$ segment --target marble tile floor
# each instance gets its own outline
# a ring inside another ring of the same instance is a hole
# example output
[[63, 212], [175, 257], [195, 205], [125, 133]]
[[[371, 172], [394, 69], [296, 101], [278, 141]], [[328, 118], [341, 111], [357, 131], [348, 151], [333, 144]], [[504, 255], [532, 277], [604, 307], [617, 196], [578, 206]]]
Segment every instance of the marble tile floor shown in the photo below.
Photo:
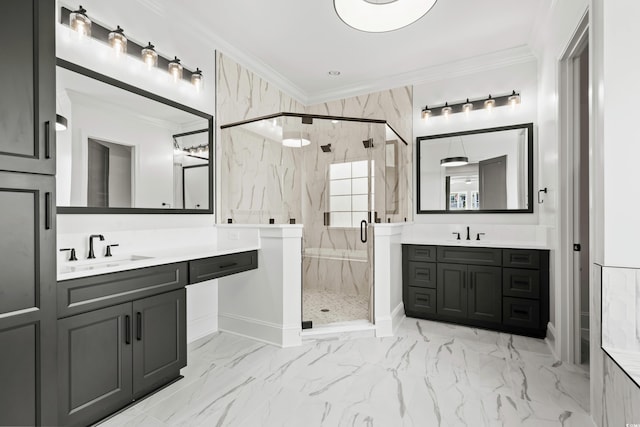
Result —
[[101, 424], [101, 427], [128, 426], [293, 426], [297, 427], [318, 426], [535, 426], [593, 426], [588, 412], [589, 382], [588, 375], [578, 368], [558, 362], [550, 355], [545, 341], [447, 324], [406, 318], [394, 337], [321, 340], [298, 347], [283, 349], [225, 333], [216, 333], [189, 345], [188, 366], [182, 372], [185, 378]]
[[323, 290], [311, 290], [303, 289], [303, 320], [311, 320], [314, 326], [331, 324], [350, 321], [354, 320], [369, 319], [368, 305], [369, 301], [367, 296], [357, 295], [348, 295], [337, 293], [328, 292]]

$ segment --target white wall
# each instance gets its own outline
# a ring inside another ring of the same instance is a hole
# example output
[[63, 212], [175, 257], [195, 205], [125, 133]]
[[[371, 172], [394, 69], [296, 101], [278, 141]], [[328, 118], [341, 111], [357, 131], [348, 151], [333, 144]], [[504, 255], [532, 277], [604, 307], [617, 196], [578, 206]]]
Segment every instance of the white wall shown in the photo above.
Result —
[[[460, 77], [452, 78], [448, 77], [413, 86], [413, 130], [414, 142], [416, 137], [534, 122], [534, 154], [537, 146], [537, 90], [537, 66], [533, 55], [530, 61], [478, 72]], [[454, 114], [449, 117], [437, 116], [425, 120], [421, 119], [421, 110], [427, 105], [431, 106], [442, 105], [446, 102], [453, 103], [463, 101], [467, 98], [474, 100], [492, 95], [497, 96], [509, 93], [514, 89], [521, 94], [521, 104], [514, 108], [508, 107], [495, 108], [490, 114], [484, 110], [473, 111], [468, 114]], [[472, 222], [478, 224], [538, 224], [538, 215], [535, 211], [533, 214], [474, 214], [474, 216], [449, 214], [443, 215], [418, 215], [414, 213], [414, 222], [427, 224], [436, 223], [451, 224]], [[416, 181], [416, 165], [414, 161], [414, 189]], [[534, 173], [534, 192], [537, 191], [536, 175]], [[534, 166], [538, 157], [534, 156]]]

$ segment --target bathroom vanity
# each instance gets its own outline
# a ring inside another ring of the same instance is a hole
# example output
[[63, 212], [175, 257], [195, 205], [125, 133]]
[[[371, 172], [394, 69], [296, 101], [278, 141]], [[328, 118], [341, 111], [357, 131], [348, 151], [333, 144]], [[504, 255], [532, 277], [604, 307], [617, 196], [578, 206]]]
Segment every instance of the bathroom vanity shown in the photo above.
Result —
[[59, 425], [88, 425], [103, 418], [154, 391], [180, 378], [180, 369], [186, 366], [186, 286], [258, 268], [257, 248], [248, 247], [231, 250], [221, 250], [210, 248], [193, 248], [173, 250], [169, 253], [145, 252], [145, 256], [101, 258], [85, 262], [81, 261], [67, 262], [59, 268], [57, 291], [59, 418]]
[[547, 324], [549, 320], [549, 251], [542, 249], [480, 246], [479, 241], [465, 245], [430, 245], [402, 244], [403, 282], [403, 299], [406, 316], [449, 322], [541, 338], [545, 337]]

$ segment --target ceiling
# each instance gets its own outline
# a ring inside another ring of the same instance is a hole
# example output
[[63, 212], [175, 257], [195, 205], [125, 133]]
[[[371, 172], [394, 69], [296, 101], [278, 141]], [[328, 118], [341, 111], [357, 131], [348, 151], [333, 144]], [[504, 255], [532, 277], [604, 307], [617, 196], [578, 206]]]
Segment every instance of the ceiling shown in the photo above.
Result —
[[[101, 1], [84, 0], [83, 5], [90, 11], [89, 4], [110, 23], [126, 21], [121, 11], [126, 10], [133, 26], [141, 26], [140, 17], [148, 17], [143, 24], [154, 35], [159, 31], [192, 41], [197, 40], [221, 51], [271, 81], [299, 100], [308, 104], [415, 82], [448, 64], [454, 68], [457, 63], [503, 61], [511, 57], [531, 56], [530, 43], [540, 15], [545, 13], [551, 0], [438, 0], [429, 13], [415, 23], [399, 30], [385, 33], [364, 33], [345, 25], [335, 13], [332, 0], [187, 0], [178, 2], [170, 0], [111, 0], [107, 9]], [[337, 70], [342, 73], [337, 77], [328, 76], [328, 70]]]

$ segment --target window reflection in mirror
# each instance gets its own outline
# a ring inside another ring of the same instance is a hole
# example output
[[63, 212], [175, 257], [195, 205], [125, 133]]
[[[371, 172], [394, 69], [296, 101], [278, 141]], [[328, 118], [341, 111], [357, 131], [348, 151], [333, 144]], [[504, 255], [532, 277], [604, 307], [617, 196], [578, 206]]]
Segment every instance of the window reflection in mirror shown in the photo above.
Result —
[[[196, 210], [211, 213], [210, 164], [211, 118], [207, 115], [169, 101], [165, 103], [126, 89], [127, 85], [116, 86], [87, 75], [58, 66], [56, 81], [57, 113], [68, 119], [68, 129], [57, 133], [57, 205], [62, 213], [86, 213], [127, 209], [134, 213], [141, 209], [147, 210]], [[66, 207], [92, 209], [77, 210]]]
[[[418, 213], [462, 213], [485, 212], [533, 212], [532, 199], [533, 149], [532, 124], [521, 125], [421, 137], [417, 140], [418, 166]], [[453, 158], [459, 161], [452, 164], [444, 160]]]

